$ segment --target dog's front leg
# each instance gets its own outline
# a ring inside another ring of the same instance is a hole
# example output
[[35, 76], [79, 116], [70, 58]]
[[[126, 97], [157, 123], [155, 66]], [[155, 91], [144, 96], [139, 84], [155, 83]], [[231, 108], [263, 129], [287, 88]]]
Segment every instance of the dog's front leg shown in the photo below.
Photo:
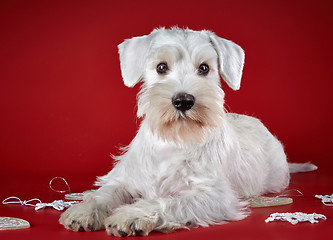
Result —
[[217, 189], [211, 189], [207, 192], [193, 192], [184, 196], [164, 198], [153, 200], [140, 200], [133, 204], [122, 206], [116, 209], [112, 215], [105, 220], [105, 227], [108, 234], [120, 237], [129, 236], [145, 236], [154, 230], [164, 232], [169, 232], [177, 229], [195, 226], [206, 226], [210, 224], [217, 224], [227, 220], [238, 220], [242, 219], [246, 216], [242, 210], [245, 205], [238, 200], [231, 192], [220, 191]]
[[109, 216], [110, 216], [113, 210], [123, 204], [130, 203], [132, 198], [130, 194], [126, 190], [123, 186], [104, 186], [96, 191], [85, 196], [84, 200], [80, 203], [74, 205], [65, 211], [61, 216], [59, 220], [60, 223], [65, 226], [65, 228], [75, 231], [89, 231], [104, 230], [104, 220]]

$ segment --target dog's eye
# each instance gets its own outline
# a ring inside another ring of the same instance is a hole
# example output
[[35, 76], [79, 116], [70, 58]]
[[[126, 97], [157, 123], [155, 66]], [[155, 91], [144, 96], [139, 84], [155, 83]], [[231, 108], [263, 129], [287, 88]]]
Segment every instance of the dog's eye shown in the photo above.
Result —
[[168, 68], [167, 64], [165, 63], [161, 63], [159, 64], [158, 64], [156, 69], [159, 74], [165, 74], [167, 72]]
[[199, 70], [199, 74], [202, 75], [207, 75], [209, 71], [209, 68], [207, 64], [201, 64], [198, 69]]

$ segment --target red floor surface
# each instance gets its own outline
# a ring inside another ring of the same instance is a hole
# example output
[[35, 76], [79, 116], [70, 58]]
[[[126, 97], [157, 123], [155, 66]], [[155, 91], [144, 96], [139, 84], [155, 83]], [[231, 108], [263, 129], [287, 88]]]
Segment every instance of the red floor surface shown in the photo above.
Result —
[[[331, 239], [333, 236], [333, 207], [329, 207], [322, 204], [320, 200], [316, 199], [314, 195], [319, 194], [323, 195], [328, 194], [332, 194], [333, 184], [333, 177], [329, 170], [323, 166], [315, 172], [294, 174], [289, 188], [300, 190], [305, 195], [302, 197], [293, 197], [294, 201], [291, 205], [263, 208], [256, 208], [251, 210], [251, 215], [244, 220], [205, 228], [197, 228], [189, 230], [181, 230], [167, 234], [153, 232], [145, 239], [164, 239], [168, 240], [183, 239]], [[0, 239], [79, 239], [106, 239], [115, 238], [107, 235], [105, 231], [93, 232], [72, 232], [65, 229], [58, 222], [61, 212], [50, 208], [35, 211], [33, 207], [11, 204], [9, 205], [0, 205], [0, 215], [25, 219], [31, 223], [30, 229], [0, 231]], [[54, 193], [48, 186], [49, 179], [45, 177], [29, 176], [14, 178], [1, 178], [1, 182], [5, 183], [0, 194], [1, 199], [10, 196], [15, 196], [19, 197], [23, 200], [27, 200], [36, 197], [46, 202], [51, 202], [57, 199], [63, 199], [64, 194], [58, 193]], [[276, 212], [294, 212], [315, 213], [324, 214], [328, 220], [319, 220], [319, 223], [313, 224], [306, 222], [293, 225], [288, 222], [277, 222], [265, 223], [264, 221], [270, 214]], [[69, 181], [73, 191], [80, 191], [90, 189], [90, 183], [85, 181], [81, 182], [76, 178]]]
[[[156, 1], [152, 0], [123, 0], [119, 1], [105, 0], [2, 0], [0, 7], [0, 200], [13, 195], [25, 200], [38, 197], [45, 202], [63, 198], [63, 194], [51, 192], [47, 183], [55, 176], [65, 176], [73, 191], [78, 192], [90, 189], [96, 177], [107, 173], [112, 165], [109, 155], [118, 153], [119, 146], [127, 145], [135, 135], [140, 121], [136, 120], [136, 96], [140, 86], [130, 89], [125, 87], [121, 78], [117, 47], [126, 38], [148, 34], [155, 28], [162, 26], [188, 27], [195, 30], [208, 29], [220, 36], [235, 42], [245, 49], [245, 64], [240, 91], [232, 91], [221, 81], [225, 94], [225, 106], [228, 111], [256, 116], [283, 142], [290, 162], [304, 162], [311, 161], [320, 167], [316, 172], [293, 175], [290, 188], [296, 188], [304, 193], [304, 197], [294, 198], [294, 203], [287, 206], [252, 210], [252, 214], [245, 220], [206, 228], [179, 231], [169, 234], [153, 233], [146, 239], [333, 239], [333, 207], [324, 206], [314, 195], [333, 194], [333, 150], [332, 106], [333, 98], [332, 60], [333, 52], [333, 1], [275, 0], [213, 0], [209, 1], [187, 0]], [[32, 207], [0, 204], [0, 216], [19, 217], [31, 222], [31, 229], [12, 231], [0, 231], [0, 239], [110, 239], [104, 232], [76, 233], [68, 231], [58, 224], [60, 212], [50, 209], [35, 211]], [[323, 213], [328, 219], [317, 224], [303, 223], [294, 226], [287, 222], [265, 223], [265, 219], [273, 212], [290, 212]]]

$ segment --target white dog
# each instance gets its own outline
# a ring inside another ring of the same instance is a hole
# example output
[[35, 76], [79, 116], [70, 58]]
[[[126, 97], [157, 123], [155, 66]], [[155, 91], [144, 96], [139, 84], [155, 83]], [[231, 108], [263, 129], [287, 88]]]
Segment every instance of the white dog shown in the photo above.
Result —
[[[122, 76], [126, 86], [131, 87], [143, 80], [142, 89], [138, 96], [138, 116], [143, 118], [140, 129], [122, 156], [115, 158], [119, 161], [106, 176], [100, 177], [97, 184], [101, 188], [85, 197], [84, 201], [71, 207], [61, 217], [59, 222], [72, 231], [89, 231], [105, 229], [108, 234], [116, 236], [128, 236], [147, 235], [153, 230], [166, 232], [193, 226], [202, 226], [243, 219], [247, 215], [245, 199], [267, 193], [278, 192], [286, 188], [289, 182], [289, 171], [283, 146], [264, 126], [259, 120], [248, 116], [226, 113], [224, 109], [224, 93], [220, 86], [220, 75], [232, 90], [239, 90], [244, 60], [244, 53], [241, 47], [232, 42], [219, 37], [209, 31], [195, 31], [175, 28], [155, 30], [149, 35], [125, 40], [119, 47]], [[312, 170], [317, 167], [310, 164], [293, 165], [293, 171]]]

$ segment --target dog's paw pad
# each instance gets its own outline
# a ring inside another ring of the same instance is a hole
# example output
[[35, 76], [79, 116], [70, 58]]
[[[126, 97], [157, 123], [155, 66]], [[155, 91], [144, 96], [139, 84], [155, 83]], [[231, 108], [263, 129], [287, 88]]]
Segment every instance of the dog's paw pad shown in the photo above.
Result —
[[105, 228], [108, 234], [119, 237], [136, 236], [147, 236], [155, 228], [157, 223], [157, 219], [158, 219], [156, 215], [148, 216], [141, 211], [136, 211], [132, 209], [134, 211], [128, 211], [128, 207], [126, 208], [120, 209], [115, 213], [109, 217], [105, 219], [104, 224], [105, 224]]
[[104, 229], [103, 221], [106, 216], [107, 212], [102, 209], [97, 208], [94, 203], [81, 202], [81, 203], [74, 205], [70, 208], [65, 211], [61, 216], [59, 220], [60, 223], [70, 230], [80, 232], [92, 231]]
[[105, 228], [109, 236], [110, 235], [118, 237], [137, 236], [147, 236], [151, 230], [148, 230], [148, 229], [145, 231], [141, 229], [136, 229], [131, 227], [131, 225], [135, 226], [132, 224], [128, 225], [130, 226], [124, 226], [121, 228], [120, 228], [116, 225], [109, 225]]
[[128, 236], [128, 233], [121, 230], [118, 231], [118, 232], [121, 237], [125, 237]]
[[78, 230], [78, 232], [85, 232], [85, 230], [83, 226], [80, 226]]

